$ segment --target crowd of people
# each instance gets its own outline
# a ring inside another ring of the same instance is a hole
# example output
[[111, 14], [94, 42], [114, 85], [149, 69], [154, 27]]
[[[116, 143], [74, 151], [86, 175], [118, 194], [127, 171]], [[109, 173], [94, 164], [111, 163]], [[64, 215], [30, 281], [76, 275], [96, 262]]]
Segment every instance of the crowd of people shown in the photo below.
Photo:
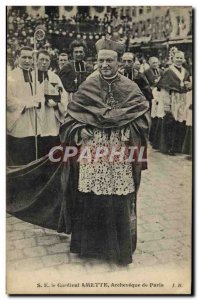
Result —
[[[124, 16], [126, 17], [121, 18], [115, 13], [106, 13], [102, 19], [95, 15], [93, 16], [87, 13], [77, 13], [73, 16], [69, 18], [65, 16], [59, 17], [58, 13], [46, 14], [42, 17], [38, 15], [34, 17], [29, 15], [22, 10], [13, 7], [8, 11], [7, 18], [7, 58], [9, 65], [13, 68], [17, 53], [17, 50], [26, 45], [33, 45], [33, 39], [34, 29], [39, 25], [44, 25], [46, 30], [47, 36], [46, 46], [55, 60], [59, 53], [65, 51], [73, 39], [81, 37], [89, 44], [90, 55], [93, 55], [95, 41], [101, 38], [105, 32], [110, 34], [114, 30], [118, 31], [123, 36], [123, 40], [126, 40], [127, 31], [132, 27], [131, 18]], [[43, 49], [44, 45], [41, 41], [37, 46]], [[60, 40], [60, 36], [63, 41], [62, 43]], [[123, 32], [123, 23], [125, 29]], [[57, 37], [57, 43], [54, 41]]]
[[[38, 25], [42, 25], [45, 27], [46, 35], [45, 41], [37, 42], [37, 48], [44, 48], [50, 52], [51, 58], [51, 63], [53, 67], [57, 66], [58, 55], [62, 52], [67, 52], [71, 42], [76, 39], [83, 39], [88, 46], [87, 55], [90, 59], [95, 60], [95, 42], [107, 34], [112, 35], [118, 31], [120, 40], [127, 45], [127, 50], [130, 50], [129, 44], [129, 40], [134, 38], [133, 26], [131, 17], [127, 15], [121, 15], [120, 17], [113, 7], [110, 12], [106, 13], [103, 18], [90, 14], [86, 12], [82, 13], [78, 12], [71, 17], [61, 16], [57, 13], [46, 13], [43, 17], [39, 15], [33, 17], [23, 10], [13, 7], [9, 9], [7, 16], [7, 60], [10, 68], [14, 68], [14, 63], [16, 59], [17, 52], [22, 46], [29, 45], [33, 47], [33, 37], [35, 29]], [[140, 60], [142, 64], [148, 63], [149, 56], [151, 56], [149, 48], [148, 52], [139, 48], [135, 48], [136, 55]], [[156, 54], [160, 63], [160, 67], [165, 68], [168, 63], [168, 57], [166, 57], [165, 50], [159, 50]], [[191, 68], [192, 62], [188, 54], [186, 58], [188, 65], [187, 67]]]
[[[150, 136], [150, 141], [154, 149], [157, 149], [164, 153], [171, 155], [182, 152], [191, 155], [191, 144], [187, 146], [186, 141], [190, 141], [192, 123], [192, 76], [186, 68], [185, 54], [174, 47], [170, 52], [169, 59], [166, 67], [160, 65], [158, 57], [150, 57], [146, 63], [146, 60], [141, 61], [136, 55], [130, 52], [125, 52], [122, 57], [119, 63], [119, 72], [137, 84], [149, 103], [151, 113], [152, 121]], [[48, 46], [43, 50], [50, 58], [49, 63], [45, 72], [55, 72], [60, 78], [65, 91], [69, 93], [69, 97], [78, 90], [79, 85], [97, 68], [97, 61], [86, 61], [86, 43], [83, 41], [75, 40], [70, 44], [70, 48], [65, 52], [57, 54], [54, 59], [54, 54]], [[18, 53], [14, 65], [13, 75], [17, 71], [21, 65], [21, 49], [27, 47], [22, 47]], [[33, 69], [33, 58], [27, 67], [31, 70]], [[33, 50], [29, 48], [30, 53]], [[72, 52], [72, 60], [70, 55]], [[179, 81], [182, 81], [181, 85]]]
[[[61, 185], [63, 185], [64, 195], [61, 205], [58, 232], [71, 233], [71, 252], [77, 253], [83, 256], [103, 258], [123, 264], [128, 264], [132, 262], [132, 255], [135, 250], [137, 239], [136, 216], [136, 202], [142, 170], [146, 169], [146, 156], [148, 139], [154, 149], [169, 155], [180, 153], [188, 154], [190, 159], [192, 152], [192, 78], [185, 67], [185, 53], [175, 48], [171, 50], [167, 66], [161, 69], [158, 57], [151, 56], [148, 61], [141, 62], [135, 54], [125, 51], [125, 45], [119, 41], [119, 36], [115, 34], [112, 38], [106, 37], [99, 39], [96, 43], [97, 61], [86, 61], [86, 42], [81, 40], [73, 40], [69, 48], [58, 54], [57, 65], [53, 65], [51, 53], [46, 49], [41, 49], [36, 52], [28, 45], [24, 45], [19, 49], [13, 69], [8, 71], [7, 90], [7, 140], [8, 166], [25, 166], [49, 154], [52, 148], [63, 146], [64, 148], [84, 145], [98, 154], [98, 161], [91, 157], [91, 161], [70, 161], [63, 165]], [[140, 150], [143, 146], [143, 161], [126, 160], [122, 163], [117, 159], [107, 160], [99, 150], [103, 147], [107, 153], [113, 145], [117, 145], [113, 153], [113, 158], [121, 153], [122, 149], [126, 150], [122, 157], [128, 156], [130, 147]]]

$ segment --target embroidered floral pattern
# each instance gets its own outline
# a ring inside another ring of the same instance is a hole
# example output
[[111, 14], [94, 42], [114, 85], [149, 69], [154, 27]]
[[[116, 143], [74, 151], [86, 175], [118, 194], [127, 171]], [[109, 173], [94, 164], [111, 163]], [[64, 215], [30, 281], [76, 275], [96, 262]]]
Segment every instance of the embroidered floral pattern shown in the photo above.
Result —
[[[123, 161], [118, 160], [120, 158], [115, 156], [111, 163], [105, 156], [99, 158], [96, 162], [94, 159], [94, 154], [92, 159], [88, 161], [85, 160], [80, 162], [79, 177], [79, 183], [78, 187], [79, 191], [87, 193], [89, 192], [93, 192], [98, 195], [109, 195], [113, 194], [120, 195], [126, 195], [135, 191], [133, 176], [132, 171], [132, 164], [125, 159], [126, 152], [125, 152]], [[85, 146], [90, 148], [93, 155], [97, 147], [105, 147], [111, 149], [114, 144], [116, 151], [120, 151], [121, 148], [126, 146], [126, 142], [129, 138], [130, 133], [129, 129], [120, 131], [119, 129], [111, 130], [110, 135], [105, 131], [97, 129], [94, 129], [94, 138], [88, 141]]]

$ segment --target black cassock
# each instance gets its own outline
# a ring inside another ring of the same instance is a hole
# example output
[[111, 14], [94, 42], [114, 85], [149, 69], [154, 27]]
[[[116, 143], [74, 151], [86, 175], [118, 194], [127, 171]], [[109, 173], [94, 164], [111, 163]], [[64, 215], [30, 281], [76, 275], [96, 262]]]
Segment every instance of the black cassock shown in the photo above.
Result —
[[78, 89], [79, 85], [92, 73], [93, 69], [89, 64], [84, 61], [76, 62], [78, 61], [68, 61], [65, 66], [59, 71], [58, 75], [60, 78], [65, 89], [68, 93], [75, 93]]

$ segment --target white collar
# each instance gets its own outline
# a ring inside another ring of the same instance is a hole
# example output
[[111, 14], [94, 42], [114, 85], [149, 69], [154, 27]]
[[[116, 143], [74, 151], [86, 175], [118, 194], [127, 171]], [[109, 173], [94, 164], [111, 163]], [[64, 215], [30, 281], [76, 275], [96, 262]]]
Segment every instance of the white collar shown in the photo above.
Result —
[[102, 75], [102, 77], [106, 80], [111, 80], [116, 78], [118, 74], [118, 71], [114, 76], [110, 77], [106, 77]]

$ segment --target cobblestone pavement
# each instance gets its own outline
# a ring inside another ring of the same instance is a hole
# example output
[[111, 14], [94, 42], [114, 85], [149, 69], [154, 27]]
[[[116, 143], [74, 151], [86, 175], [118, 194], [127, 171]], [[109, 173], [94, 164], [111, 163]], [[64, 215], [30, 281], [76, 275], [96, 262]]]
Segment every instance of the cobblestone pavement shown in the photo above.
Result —
[[[182, 270], [185, 265], [190, 263], [191, 243], [191, 170], [192, 162], [186, 159], [185, 155], [169, 156], [160, 153], [149, 148], [149, 169], [143, 172], [141, 185], [138, 197], [138, 238], [137, 249], [133, 257], [133, 264], [128, 266], [128, 270], [132, 269], [135, 270], [143, 268], [169, 265], [180, 266]], [[28, 271], [45, 271], [62, 276], [66, 274], [95, 274], [111, 272], [116, 273], [123, 270], [117, 266], [106, 264], [96, 260], [81, 259], [69, 251], [70, 241], [70, 237], [63, 234], [57, 234], [55, 231], [42, 228], [22, 221], [7, 214], [7, 270], [19, 271], [23, 272]]]

